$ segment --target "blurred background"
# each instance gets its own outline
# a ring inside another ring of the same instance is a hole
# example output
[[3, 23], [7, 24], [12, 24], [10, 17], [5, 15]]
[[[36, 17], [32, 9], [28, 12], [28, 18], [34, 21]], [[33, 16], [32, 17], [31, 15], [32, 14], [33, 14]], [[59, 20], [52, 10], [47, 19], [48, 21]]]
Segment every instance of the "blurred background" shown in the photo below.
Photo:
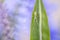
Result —
[[[0, 39], [3, 34], [4, 33], [7, 31], [6, 29], [8, 29], [11, 34], [8, 35], [4, 37], [8, 37], [3, 40], [8, 40], [9, 38], [11, 39], [10, 37], [11, 37], [10, 35], [12, 35], [13, 39], [15, 39], [15, 40], [30, 40], [30, 24], [31, 24], [32, 11], [33, 12], [34, 7], [36, 0], [0, 0]], [[49, 24], [49, 28], [50, 28], [50, 36], [51, 36], [51, 40], [60, 40], [60, 31], [59, 31], [60, 30], [60, 0], [42, 0], [48, 17], [48, 24]], [[9, 26], [6, 27], [6, 26], [2, 26], [5, 25], [5, 23], [2, 23], [2, 20], [4, 20], [4, 19], [8, 19], [6, 20], [7, 23], [7, 20], [8, 20], [8, 22], [9, 24], [6, 24], [9, 25]], [[5, 14], [5, 12], [3, 12], [3, 10], [6, 11], [7, 14], [7, 18], [1, 18], [1, 14]], [[10, 29], [7, 28], [9, 27]], [[6, 28], [6, 29], [3, 28]], [[3, 9], [3, 8], [5, 8]], [[1, 11], [2, 10], [2, 12]], [[13, 27], [11, 28], [11, 27]], [[13, 31], [11, 32], [11, 31]], [[8, 38], [8, 39], [7, 38]]]

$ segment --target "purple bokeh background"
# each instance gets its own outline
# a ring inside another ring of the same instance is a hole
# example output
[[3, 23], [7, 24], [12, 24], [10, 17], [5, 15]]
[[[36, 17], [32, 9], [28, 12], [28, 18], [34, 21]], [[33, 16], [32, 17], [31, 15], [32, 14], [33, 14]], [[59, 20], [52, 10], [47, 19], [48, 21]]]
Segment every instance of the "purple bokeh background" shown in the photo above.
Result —
[[[7, 13], [10, 17], [12, 21], [13, 20], [17, 22], [16, 24], [15, 22], [13, 26], [14, 28], [13, 27], [14, 31], [12, 34], [13, 35], [15, 40], [30, 40], [30, 25], [31, 21], [32, 13], [34, 6], [36, 0], [4, 0], [3, 5], [5, 8], [6, 10], [7, 8]], [[11, 21], [10, 20], [10, 22], [11, 22]], [[0, 28], [0, 30], [1, 30], [1, 29]], [[13, 30], [12, 29], [12, 31], [13, 31]]]

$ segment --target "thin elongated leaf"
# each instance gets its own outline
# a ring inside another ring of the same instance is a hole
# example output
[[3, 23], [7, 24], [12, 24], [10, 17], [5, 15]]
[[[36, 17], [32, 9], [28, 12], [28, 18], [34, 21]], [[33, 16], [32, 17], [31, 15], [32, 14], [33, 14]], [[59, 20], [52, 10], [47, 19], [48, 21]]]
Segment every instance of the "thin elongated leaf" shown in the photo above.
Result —
[[[42, 29], [42, 40], [50, 40], [50, 32], [49, 28], [48, 23], [47, 15], [44, 7], [42, 1], [41, 2], [41, 10], [37, 9], [39, 8], [38, 4], [38, 0], [37, 3], [36, 2], [35, 6], [32, 16], [32, 20], [31, 27], [31, 31], [30, 40], [40, 40], [40, 38], [39, 34], [40, 36], [39, 31], [40, 31], [39, 28], [39, 21], [42, 20], [42, 24], [41, 22], [42, 26], [41, 25]], [[41, 17], [43, 18], [39, 20], [39, 11], [41, 11], [42, 16]], [[35, 16], [35, 14], [36, 14], [36, 15]]]
[[32, 14], [32, 18], [31, 27], [30, 38], [30, 40], [40, 40], [39, 31], [39, 14], [37, 9], [38, 9], [37, 5], [38, 7], [37, 3], [38, 4], [37, 2], [39, 1], [37, 0], [35, 5], [34, 10]]
[[45, 8], [44, 7], [42, 2], [41, 0], [41, 5], [42, 11], [41, 9], [42, 15], [42, 40], [50, 40], [50, 30], [48, 24], [48, 20]]

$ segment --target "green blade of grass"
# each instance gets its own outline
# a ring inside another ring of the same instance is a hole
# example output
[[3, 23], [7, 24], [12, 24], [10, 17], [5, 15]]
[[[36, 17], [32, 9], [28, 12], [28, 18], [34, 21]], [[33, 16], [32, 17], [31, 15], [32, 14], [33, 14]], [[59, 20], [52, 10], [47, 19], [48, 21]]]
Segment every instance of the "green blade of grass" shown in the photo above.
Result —
[[45, 8], [44, 8], [42, 0], [41, 1], [41, 9], [42, 7], [41, 11], [42, 15], [42, 20], [41, 18], [42, 22], [42, 40], [50, 40], [50, 31], [48, 23], [48, 19]]
[[[30, 40], [40, 40], [40, 37], [42, 38], [42, 40], [50, 40], [50, 30], [48, 25], [48, 18], [47, 18], [47, 15], [44, 7], [42, 2], [42, 0], [40, 1], [41, 4], [40, 4], [40, 6], [39, 6], [39, 0], [36, 1], [36, 2], [33, 13], [32, 13], [31, 31], [30, 31]], [[41, 35], [40, 32], [39, 32], [40, 30], [39, 30], [39, 27], [40, 29], [42, 28], [41, 32], [42, 31], [42, 37], [40, 36]], [[40, 23], [40, 25], [39, 25], [40, 20], [42, 20], [42, 22]], [[39, 10], [39, 7], [41, 8], [41, 10]], [[41, 12], [42, 16], [40, 15]], [[39, 19], [40, 18], [40, 20]], [[40, 27], [42, 27], [40, 28]], [[36, 15], [35, 15], [36, 14]], [[42, 25], [41, 24], [42, 24]], [[41, 25], [41, 26], [40, 25]]]
[[37, 8], [38, 4], [37, 6], [38, 2], [37, 4], [38, 0], [37, 0], [35, 5], [34, 10], [32, 14], [32, 18], [31, 27], [30, 36], [30, 40], [40, 40], [39, 29], [39, 18], [38, 7]]

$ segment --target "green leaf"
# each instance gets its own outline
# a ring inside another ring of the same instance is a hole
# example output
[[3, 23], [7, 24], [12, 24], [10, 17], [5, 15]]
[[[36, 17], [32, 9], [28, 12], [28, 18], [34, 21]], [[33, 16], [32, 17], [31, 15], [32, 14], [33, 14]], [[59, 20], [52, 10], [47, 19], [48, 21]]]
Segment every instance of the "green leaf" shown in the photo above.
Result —
[[41, 0], [41, 9], [42, 7], [41, 11], [42, 15], [42, 20], [41, 18], [42, 22], [42, 40], [50, 40], [50, 31], [48, 23], [48, 19], [45, 8], [44, 9], [43, 2]]
[[38, 7], [37, 3], [38, 5], [37, 1], [38, 2], [37, 0], [32, 14], [32, 18], [31, 27], [30, 36], [30, 40], [40, 40], [40, 36], [39, 33], [40, 35], [39, 30], [39, 16], [38, 9], [37, 5]]
[[[50, 40], [50, 31], [48, 23], [48, 19], [47, 16], [46, 11], [43, 5], [42, 0], [40, 0], [40, 4], [39, 5], [39, 0], [36, 0], [36, 2], [33, 13], [32, 14], [32, 20], [31, 25], [30, 36], [30, 40], [40, 40], [41, 37], [43, 39], [41, 40]], [[42, 34], [40, 34], [40, 30], [41, 32], [42, 31]], [[40, 22], [41, 22], [41, 23], [40, 24]], [[41, 35], [42, 35], [43, 36], [41, 36]], [[42, 29], [42, 30], [41, 30], [41, 29]]]

